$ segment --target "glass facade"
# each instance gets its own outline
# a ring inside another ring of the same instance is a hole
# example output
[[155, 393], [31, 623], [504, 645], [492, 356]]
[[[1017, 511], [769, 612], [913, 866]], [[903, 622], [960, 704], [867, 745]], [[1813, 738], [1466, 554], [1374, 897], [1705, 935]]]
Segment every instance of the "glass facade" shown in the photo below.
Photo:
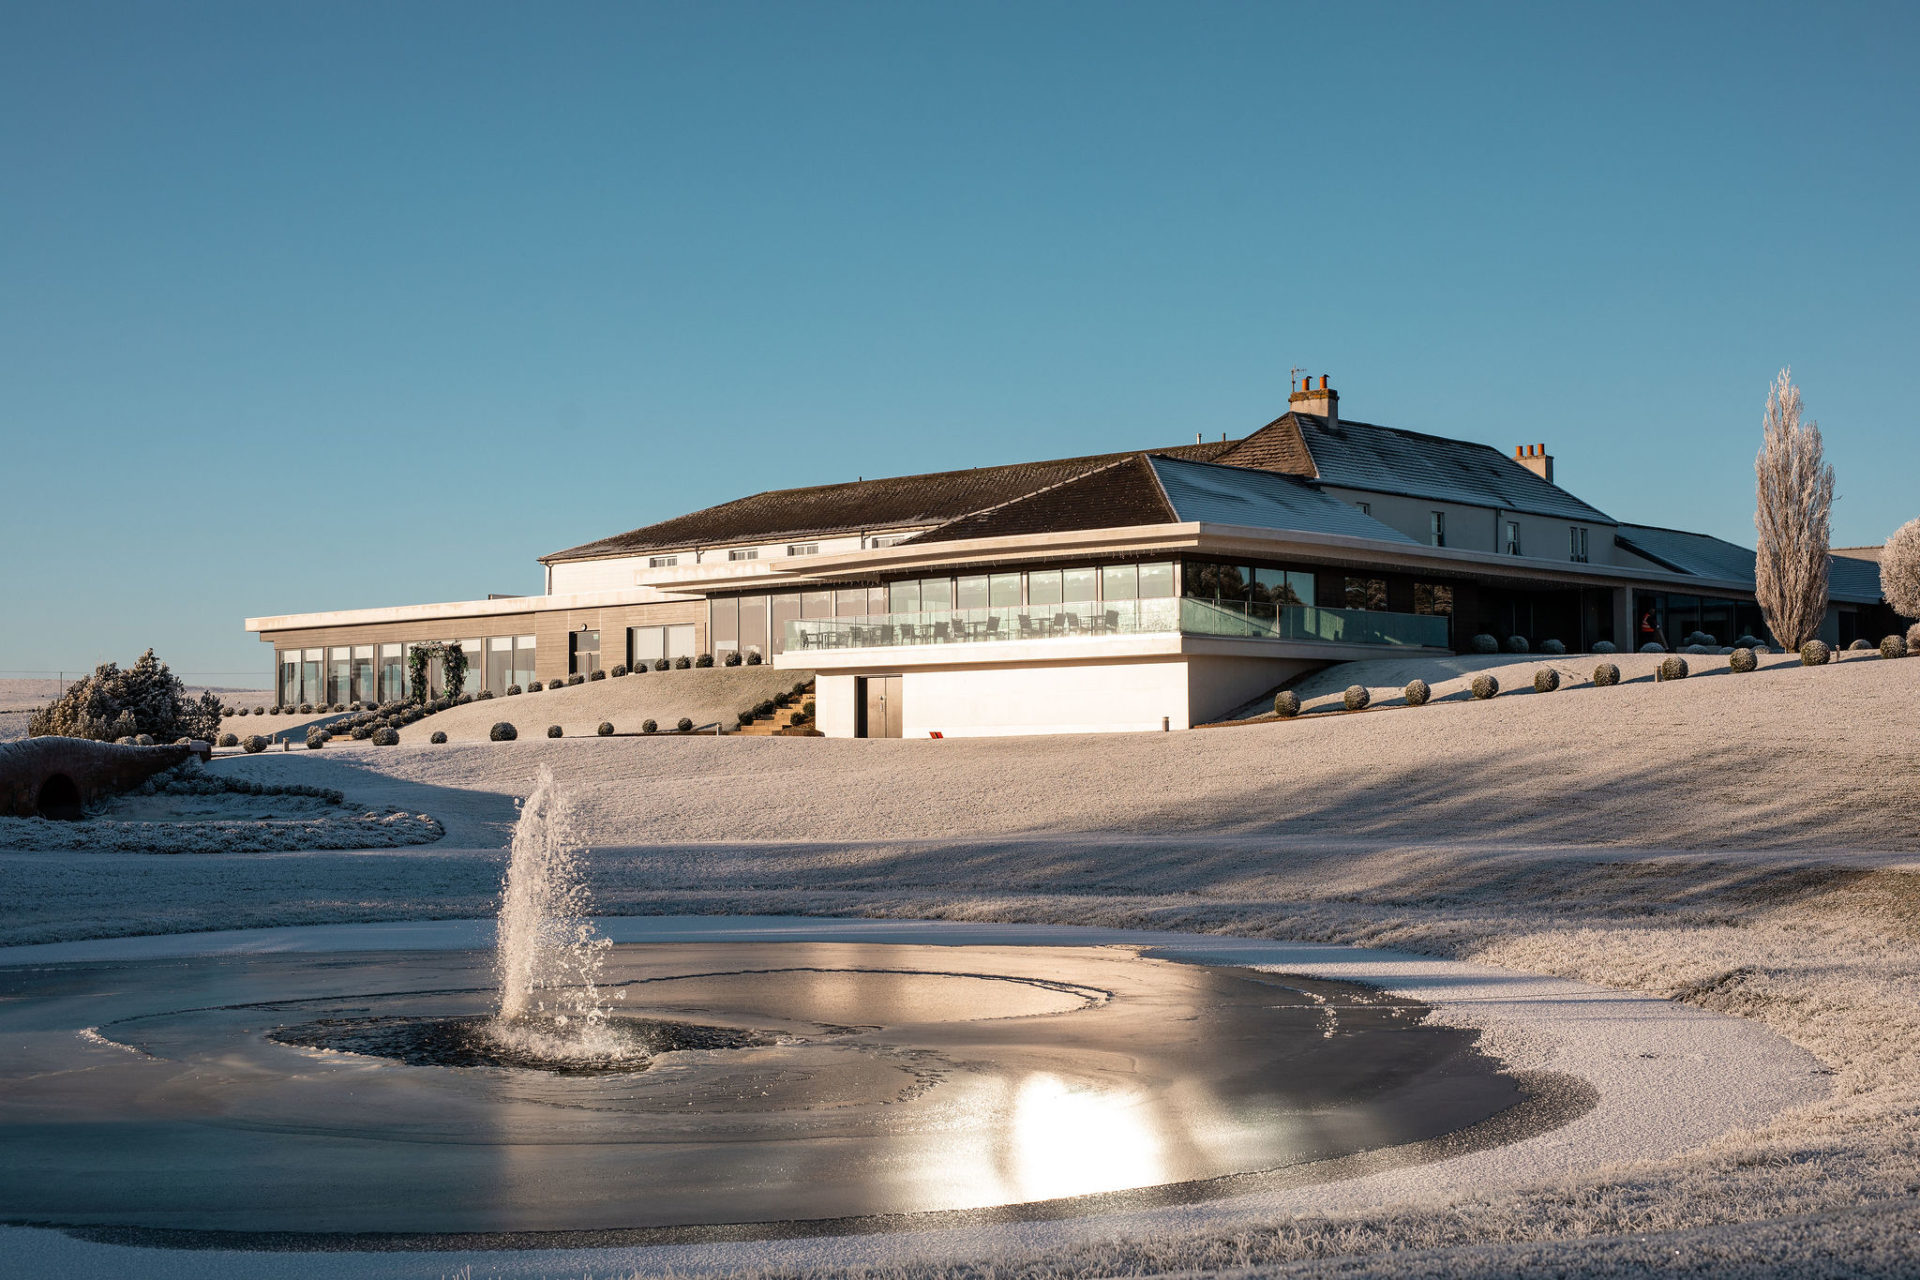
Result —
[[596, 629], [583, 629], [569, 632], [569, 674], [588, 676], [593, 672], [600, 669], [600, 631]]
[[1750, 636], [1769, 642], [1773, 641], [1757, 602], [1671, 593], [1638, 591], [1634, 592], [1635, 632], [1633, 643], [1636, 649], [1652, 641], [1670, 650], [1686, 645], [1688, 636], [1697, 631], [1710, 635], [1718, 646], [1729, 646], [1742, 636]]
[[[1182, 595], [1193, 599], [1206, 599], [1286, 606], [1311, 606], [1317, 604], [1315, 574], [1308, 571], [1266, 566], [1196, 561], [1187, 561], [1184, 566]], [[1142, 566], [1142, 587], [1146, 586], [1146, 566]], [[1381, 608], [1385, 607], [1383, 587]]]

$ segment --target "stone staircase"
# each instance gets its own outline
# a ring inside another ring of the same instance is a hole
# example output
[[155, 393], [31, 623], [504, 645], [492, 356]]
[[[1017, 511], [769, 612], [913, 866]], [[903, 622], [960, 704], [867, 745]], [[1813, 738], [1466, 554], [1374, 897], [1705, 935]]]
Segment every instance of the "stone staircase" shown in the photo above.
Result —
[[814, 688], [810, 685], [804, 693], [794, 697], [789, 706], [776, 708], [770, 717], [757, 717], [753, 723], [730, 730], [742, 736], [820, 736], [819, 731], [810, 724], [799, 724], [803, 706], [814, 699]]

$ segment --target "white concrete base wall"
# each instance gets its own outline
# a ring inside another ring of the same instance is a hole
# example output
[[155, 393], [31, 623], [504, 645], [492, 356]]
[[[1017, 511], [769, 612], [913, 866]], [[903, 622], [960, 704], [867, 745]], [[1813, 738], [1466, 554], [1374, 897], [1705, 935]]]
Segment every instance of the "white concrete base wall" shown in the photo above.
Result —
[[1273, 659], [1215, 656], [1196, 656], [1188, 660], [1189, 706], [1195, 723], [1205, 723], [1225, 718], [1251, 700], [1296, 677], [1325, 666], [1324, 662], [1305, 659]]
[[854, 736], [856, 722], [854, 707], [856, 677], [849, 675], [829, 674], [822, 672], [817, 675], [815, 684], [816, 726], [824, 736], [832, 738], [849, 738]]

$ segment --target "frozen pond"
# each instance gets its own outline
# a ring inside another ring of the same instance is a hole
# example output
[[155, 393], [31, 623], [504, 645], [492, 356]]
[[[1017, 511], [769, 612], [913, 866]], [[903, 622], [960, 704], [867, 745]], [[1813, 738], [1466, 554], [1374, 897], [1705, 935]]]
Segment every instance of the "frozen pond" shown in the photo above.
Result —
[[1142, 956], [1135, 948], [747, 940], [625, 943], [608, 950], [601, 982], [619, 997], [612, 1029], [634, 1048], [618, 1069], [574, 1073], [473, 1061], [461, 1030], [492, 1011], [497, 997], [489, 950], [398, 950], [123, 958], [0, 968], [0, 1220], [136, 1230], [137, 1237], [191, 1243], [168, 1233], [239, 1233], [232, 1243], [354, 1234], [362, 1246], [412, 1235], [454, 1241], [665, 1240], [861, 1229], [890, 1214], [921, 1224], [1051, 1216], [1255, 1189], [1263, 1179], [1343, 1177], [1357, 1159], [1424, 1160], [1462, 1130], [1499, 1130], [1503, 1140], [1554, 1122], [1549, 1111], [1475, 1049], [1473, 1032], [1424, 1024], [1422, 1006], [1348, 984]]

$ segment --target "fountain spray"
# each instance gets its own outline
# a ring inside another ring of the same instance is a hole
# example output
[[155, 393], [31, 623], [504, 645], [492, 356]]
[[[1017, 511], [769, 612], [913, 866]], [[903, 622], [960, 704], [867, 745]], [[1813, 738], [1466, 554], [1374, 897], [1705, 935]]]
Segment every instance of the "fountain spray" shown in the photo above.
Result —
[[598, 936], [591, 922], [592, 903], [581, 852], [574, 838], [569, 797], [558, 789], [549, 766], [542, 764], [515, 826], [497, 923], [496, 968], [500, 991], [497, 1027], [504, 1034], [516, 1025], [536, 1021], [580, 1039], [591, 1038], [608, 1016], [599, 983], [609, 940]]

